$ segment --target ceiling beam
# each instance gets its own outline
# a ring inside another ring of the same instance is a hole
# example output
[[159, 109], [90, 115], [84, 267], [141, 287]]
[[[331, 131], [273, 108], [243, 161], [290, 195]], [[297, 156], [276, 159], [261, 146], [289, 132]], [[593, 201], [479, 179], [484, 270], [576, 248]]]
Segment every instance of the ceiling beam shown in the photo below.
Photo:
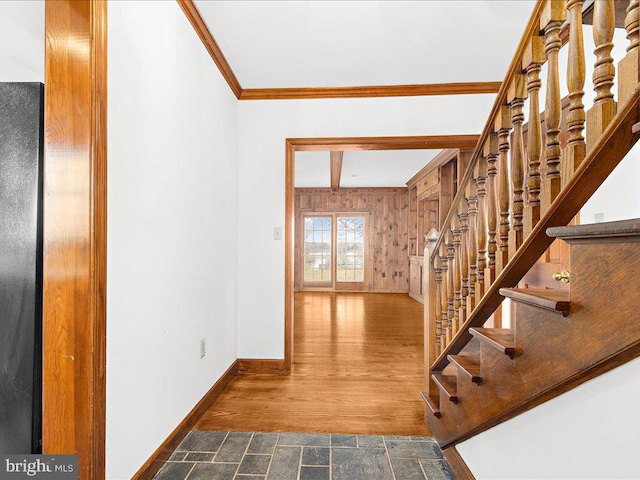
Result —
[[335, 137], [313, 138], [291, 138], [287, 140], [296, 151], [334, 151], [385, 150], [430, 149], [446, 149], [451, 148], [470, 149], [475, 148], [480, 135], [465, 135], [404, 136], [384, 137]]
[[463, 82], [459, 83], [422, 84], [406, 85], [374, 86], [334, 87], [308, 88], [266, 88], [244, 89], [239, 100], [275, 100], [298, 99], [341, 98], [364, 98], [387, 97], [420, 96], [451, 95], [497, 93], [502, 82]]
[[243, 90], [239, 82], [216, 41], [212, 35], [193, 1], [194, 0], [177, 0], [177, 2], [185, 14], [213, 60], [230, 87], [237, 99], [240, 99]]
[[335, 191], [340, 187], [340, 181], [342, 166], [343, 155], [343, 151], [331, 151], [330, 155], [331, 189]]

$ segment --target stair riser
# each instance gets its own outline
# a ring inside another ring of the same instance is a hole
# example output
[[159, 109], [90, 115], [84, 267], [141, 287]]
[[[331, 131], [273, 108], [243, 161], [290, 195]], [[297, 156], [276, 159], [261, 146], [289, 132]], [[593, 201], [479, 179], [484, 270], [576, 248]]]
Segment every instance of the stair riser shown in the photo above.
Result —
[[640, 293], [640, 282], [638, 278], [640, 270], [640, 243], [612, 244], [587, 244], [572, 244], [571, 251], [571, 270], [572, 274], [571, 289], [572, 308], [580, 309], [582, 316], [592, 315], [597, 316], [603, 321], [613, 322], [612, 314], [620, 322], [618, 326], [622, 331], [627, 330], [626, 337], [634, 331], [633, 321], [639, 317]]

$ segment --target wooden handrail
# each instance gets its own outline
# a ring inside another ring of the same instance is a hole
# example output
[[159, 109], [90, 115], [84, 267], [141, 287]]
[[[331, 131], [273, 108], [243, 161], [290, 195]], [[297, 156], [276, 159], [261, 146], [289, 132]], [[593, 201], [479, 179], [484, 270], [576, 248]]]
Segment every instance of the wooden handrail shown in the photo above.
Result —
[[630, 99], [616, 115], [592, 148], [574, 174], [533, 229], [530, 236], [526, 239], [471, 313], [461, 328], [431, 366], [432, 371], [440, 371], [448, 364], [447, 355], [459, 353], [472, 337], [468, 332], [469, 328], [481, 326], [502, 302], [503, 298], [499, 293], [500, 288], [513, 287], [533, 265], [554, 240], [545, 234], [547, 228], [567, 224], [577, 213], [619, 163], [638, 140], [638, 136], [632, 132], [633, 125], [640, 121], [640, 84], [634, 90]]

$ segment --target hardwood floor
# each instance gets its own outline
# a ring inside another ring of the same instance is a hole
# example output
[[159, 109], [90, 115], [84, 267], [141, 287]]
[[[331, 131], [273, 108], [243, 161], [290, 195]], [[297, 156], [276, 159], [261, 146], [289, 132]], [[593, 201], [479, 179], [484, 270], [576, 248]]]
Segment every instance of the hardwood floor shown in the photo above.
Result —
[[423, 421], [423, 406], [419, 395], [423, 382], [423, 343], [422, 304], [402, 294], [332, 293], [299, 292], [295, 298], [295, 322], [294, 365], [290, 375], [238, 375], [197, 423], [196, 429], [278, 432], [345, 433], [399, 435], [431, 435]]

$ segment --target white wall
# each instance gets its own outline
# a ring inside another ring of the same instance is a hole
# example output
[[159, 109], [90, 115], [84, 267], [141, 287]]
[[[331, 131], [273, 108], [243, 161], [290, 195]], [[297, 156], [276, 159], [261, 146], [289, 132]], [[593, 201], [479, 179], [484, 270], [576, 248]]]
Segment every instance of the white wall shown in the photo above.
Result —
[[238, 191], [238, 357], [263, 358], [283, 358], [284, 340], [284, 241], [273, 239], [273, 226], [284, 226], [285, 139], [294, 137], [423, 135], [481, 133], [494, 100], [495, 95], [411, 97], [406, 98], [260, 101], [240, 101]]
[[8, 0], [0, 2], [0, 82], [44, 82], [44, 53], [45, 49], [44, 36], [44, 27], [45, 7], [44, 1]]
[[580, 215], [581, 224], [598, 222], [597, 215], [603, 222], [636, 218], [640, 218], [640, 143], [637, 143], [588, 201], [581, 210]]
[[[107, 477], [111, 480], [129, 479], [236, 359], [236, 267], [237, 101], [176, 2], [109, 2], [109, 160], [107, 387]], [[207, 355], [200, 360], [200, 341], [206, 337]]]
[[640, 457], [637, 452], [640, 441], [640, 416], [638, 412], [638, 400], [640, 396], [640, 358], [592, 380], [542, 405], [458, 445], [458, 450], [478, 480], [561, 479], [640, 479]]

